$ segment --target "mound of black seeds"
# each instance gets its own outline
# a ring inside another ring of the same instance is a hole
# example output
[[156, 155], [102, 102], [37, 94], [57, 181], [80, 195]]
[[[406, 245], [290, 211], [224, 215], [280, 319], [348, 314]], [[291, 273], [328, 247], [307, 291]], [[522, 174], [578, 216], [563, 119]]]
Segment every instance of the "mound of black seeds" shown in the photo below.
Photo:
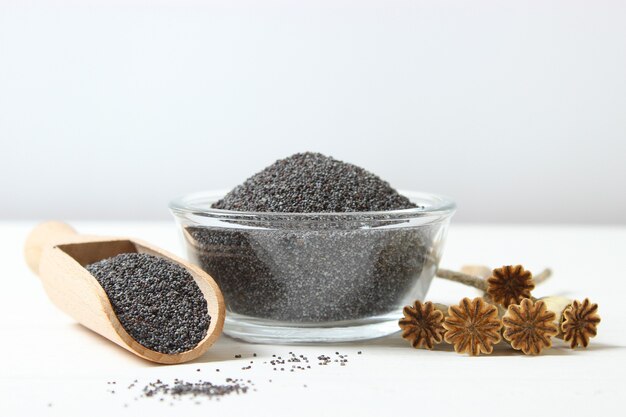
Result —
[[190, 257], [214, 278], [223, 292], [229, 311], [247, 316], [291, 322], [318, 322], [350, 320], [388, 313], [398, 310], [410, 300], [425, 296], [426, 282], [418, 279], [424, 270], [434, 267], [433, 260], [427, 256], [429, 248], [439, 229], [439, 225], [395, 229], [377, 228], [362, 229], [322, 228], [312, 230], [305, 224], [299, 228], [283, 229], [237, 229], [188, 227], [186, 236]]
[[409, 199], [401, 195], [386, 182], [375, 175], [357, 166], [327, 157], [318, 153], [300, 153], [278, 161], [251, 177], [231, 191], [222, 199], [213, 204], [213, 208], [241, 211], [302, 213], [329, 212], [353, 212], [398, 210], [417, 207]]
[[87, 270], [96, 278], [105, 291], [120, 322], [128, 333], [140, 344], [155, 351], [170, 354], [180, 353], [192, 349], [206, 336], [210, 321], [206, 300], [201, 291], [188, 271], [179, 265], [166, 259], [143, 253], [125, 253], [86, 266]]
[[[417, 207], [376, 176], [358, 167], [318, 154], [304, 152], [279, 161], [250, 178], [212, 206], [217, 208], [243, 211], [274, 212], [264, 217], [262, 213], [252, 218], [219, 220], [208, 226], [187, 226], [184, 234], [191, 259], [203, 267], [218, 283], [224, 295], [229, 312], [251, 317], [288, 322], [317, 323], [360, 319], [397, 312], [407, 303], [424, 295], [428, 284], [428, 278], [420, 279], [422, 274], [432, 276], [438, 255], [429, 253], [434, 242], [441, 237], [441, 223], [414, 226], [399, 214], [386, 214], [388, 210]], [[354, 212], [381, 211], [375, 214], [359, 215]], [[346, 212], [350, 212], [350, 219], [346, 220]], [[304, 217], [300, 213], [314, 213]], [[335, 215], [327, 212], [343, 212]]]

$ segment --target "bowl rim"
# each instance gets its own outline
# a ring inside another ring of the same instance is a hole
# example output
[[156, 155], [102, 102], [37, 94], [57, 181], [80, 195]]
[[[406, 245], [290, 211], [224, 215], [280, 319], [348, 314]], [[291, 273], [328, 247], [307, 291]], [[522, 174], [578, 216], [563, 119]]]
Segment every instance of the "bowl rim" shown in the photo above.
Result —
[[404, 209], [381, 211], [337, 212], [313, 212], [309, 213], [293, 212], [262, 212], [227, 210], [195, 205], [194, 201], [214, 202], [223, 197], [230, 190], [211, 190], [191, 193], [172, 199], [168, 206], [174, 215], [190, 215], [214, 217], [222, 217], [253, 218], [260, 217], [266, 220], [277, 219], [321, 219], [331, 217], [335, 220], [357, 220], [365, 218], [383, 218], [387, 219], [421, 217], [449, 217], [456, 211], [456, 203], [450, 198], [444, 195], [426, 192], [399, 190], [399, 193], [407, 197], [420, 207]]

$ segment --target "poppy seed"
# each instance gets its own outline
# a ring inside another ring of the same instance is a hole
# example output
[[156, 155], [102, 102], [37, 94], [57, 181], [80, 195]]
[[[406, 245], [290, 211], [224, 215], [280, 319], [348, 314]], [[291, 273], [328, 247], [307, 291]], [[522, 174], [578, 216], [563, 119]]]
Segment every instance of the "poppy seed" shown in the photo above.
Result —
[[124, 328], [136, 341], [148, 348], [161, 353], [174, 354], [192, 349], [206, 336], [210, 321], [206, 300], [190, 273], [183, 267], [166, 259], [143, 253], [124, 253], [119, 255], [90, 264], [85, 267], [97, 280], [106, 292], [117, 317]]

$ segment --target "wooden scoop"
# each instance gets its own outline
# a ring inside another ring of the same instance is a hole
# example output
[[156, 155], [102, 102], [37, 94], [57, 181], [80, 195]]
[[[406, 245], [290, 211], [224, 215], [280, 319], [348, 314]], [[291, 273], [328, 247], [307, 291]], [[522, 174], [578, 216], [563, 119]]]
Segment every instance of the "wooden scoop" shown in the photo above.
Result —
[[[25, 247], [25, 255], [26, 261], [32, 271], [39, 275], [48, 296], [55, 305], [83, 325], [144, 359], [163, 364], [176, 364], [192, 360], [203, 354], [218, 338], [223, 328], [225, 313], [223, 297], [217, 285], [209, 275], [198, 267], [187, 262], [167, 252], [141, 241], [124, 238], [113, 238], [78, 235], [75, 230], [66, 224], [58, 222], [47, 222], [39, 225], [28, 236]], [[146, 253], [170, 260], [184, 267], [192, 276], [206, 299], [211, 320], [207, 334], [197, 346], [190, 350], [177, 354], [168, 354], [157, 352], [143, 346], [130, 336], [119, 322], [107, 295], [97, 280], [85, 269], [86, 265], [123, 253]]]

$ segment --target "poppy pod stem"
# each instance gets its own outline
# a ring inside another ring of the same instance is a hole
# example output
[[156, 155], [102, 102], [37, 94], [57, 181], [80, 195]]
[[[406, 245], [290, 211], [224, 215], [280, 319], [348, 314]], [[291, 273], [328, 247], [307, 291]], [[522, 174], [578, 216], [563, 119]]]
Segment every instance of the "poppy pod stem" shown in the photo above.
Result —
[[491, 270], [484, 266], [464, 266], [461, 272], [444, 269], [439, 269], [436, 274], [437, 277], [461, 283], [478, 289], [485, 293], [485, 297], [489, 300], [506, 307], [512, 304], [518, 304], [525, 298], [532, 298], [531, 293], [535, 286], [535, 282], [543, 282], [551, 276], [551, 269], [544, 269], [535, 277], [520, 265], [507, 265]]
[[462, 272], [439, 268], [436, 273], [436, 277], [456, 282], [476, 288], [483, 291], [487, 291], [487, 284], [486, 280], [478, 276], [473, 275]]
[[[548, 310], [554, 312], [556, 317], [555, 318], [554, 323], [560, 328], [561, 321], [564, 310], [573, 302], [573, 300], [565, 297], [559, 296], [549, 296], [540, 298], [540, 300], [544, 302]], [[562, 332], [558, 332], [561, 333], [556, 337], [562, 336]]]

